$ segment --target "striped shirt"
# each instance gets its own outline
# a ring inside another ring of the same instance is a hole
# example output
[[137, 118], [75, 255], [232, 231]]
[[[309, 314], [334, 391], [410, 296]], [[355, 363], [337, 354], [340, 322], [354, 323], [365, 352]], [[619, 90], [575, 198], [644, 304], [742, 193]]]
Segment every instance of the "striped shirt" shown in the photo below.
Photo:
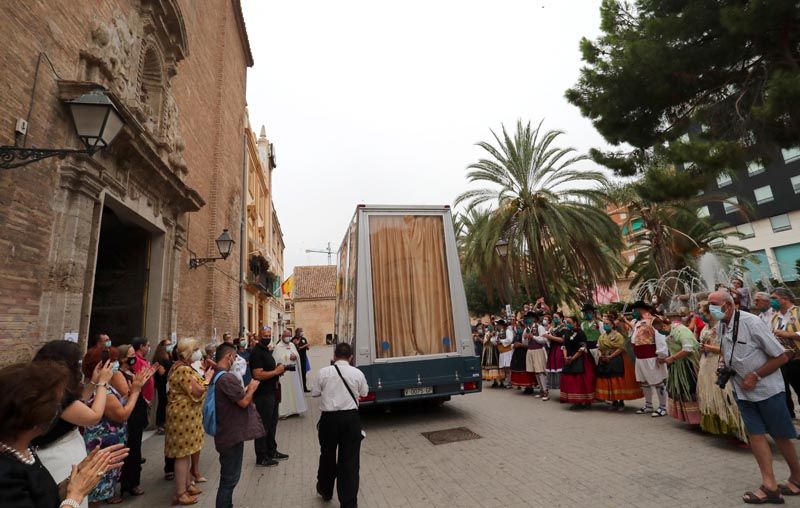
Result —
[[[733, 352], [733, 359], [730, 365], [736, 373], [732, 379], [737, 399], [757, 402], [766, 399], [784, 391], [784, 382], [780, 369], [764, 377], [758, 382], [753, 390], [745, 391], [740, 387], [744, 377], [760, 368], [769, 360], [784, 354], [784, 348], [760, 318], [747, 312], [740, 311], [738, 336]], [[721, 321], [717, 327], [718, 336], [721, 337], [721, 347], [722, 357], [727, 365], [731, 361], [733, 317], [730, 324]]]

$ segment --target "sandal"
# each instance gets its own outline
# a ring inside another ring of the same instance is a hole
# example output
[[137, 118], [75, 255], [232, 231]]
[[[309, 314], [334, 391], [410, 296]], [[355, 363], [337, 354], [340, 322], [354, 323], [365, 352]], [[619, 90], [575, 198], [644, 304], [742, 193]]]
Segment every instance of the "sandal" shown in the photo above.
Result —
[[779, 488], [773, 491], [768, 489], [763, 484], [759, 488], [767, 497], [760, 497], [750, 490], [743, 495], [743, 502], [746, 504], [784, 504], [785, 500], [782, 496]]
[[119, 497], [114, 497], [105, 501], [105, 504], [114, 505], [122, 503], [123, 500], [121, 496], [117, 496]]
[[178, 496], [173, 497], [171, 504], [172, 506], [181, 505], [185, 506], [188, 505], [193, 505], [199, 502], [197, 498], [188, 494], [188, 492], [184, 492]]
[[654, 411], [650, 416], [654, 418], [666, 416], [668, 414], [666, 410], [662, 408], [658, 408], [658, 409]]
[[187, 488], [186, 492], [192, 496], [196, 496], [202, 493], [203, 491], [194, 484], [192, 484]]
[[196, 476], [192, 475], [193, 477], [193, 481], [196, 483], [204, 483], [208, 481], [205, 477], [201, 476]]
[[174, 472], [167, 472], [169, 473], [165, 473], [164, 478], [166, 481], [170, 481], [174, 480], [175, 476]]
[[643, 406], [643, 407], [637, 410], [636, 410], [635, 414], [644, 414], [651, 413], [653, 410], [651, 406]]
[[[793, 481], [790, 477], [785, 484], [778, 484], [778, 489], [782, 495], [787, 496], [796, 496], [800, 495], [800, 483]], [[790, 485], [792, 485], [798, 489], [797, 492], [791, 489]]]

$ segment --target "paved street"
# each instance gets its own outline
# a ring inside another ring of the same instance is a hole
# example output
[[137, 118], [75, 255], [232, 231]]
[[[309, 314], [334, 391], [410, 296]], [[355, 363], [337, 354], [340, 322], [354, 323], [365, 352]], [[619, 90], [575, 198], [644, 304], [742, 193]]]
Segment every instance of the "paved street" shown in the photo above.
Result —
[[[581, 506], [585, 507], [652, 506], [737, 506], [743, 492], [759, 486], [758, 471], [749, 451], [731, 447], [726, 440], [695, 433], [670, 418], [655, 419], [634, 414], [631, 403], [624, 414], [610, 413], [597, 404], [591, 411], [573, 413], [554, 399], [546, 403], [517, 391], [487, 389], [481, 394], [457, 398], [438, 409], [410, 408], [364, 415], [367, 436], [362, 449], [360, 505], [364, 507], [482, 507]], [[326, 506], [314, 493], [318, 449], [315, 427], [318, 418], [317, 401], [311, 400], [308, 414], [278, 423], [278, 446], [292, 458], [275, 468], [255, 468], [252, 445], [247, 446], [242, 478], [234, 499], [237, 507], [309, 507]], [[145, 466], [143, 486], [147, 492], [142, 498], [127, 501], [123, 506], [149, 507], [168, 505], [172, 486], [161, 478], [163, 438], [155, 435], [144, 443]], [[202, 471], [209, 479], [199, 507], [213, 507], [219, 468], [211, 439], [202, 453]], [[419, 433], [464, 426], [481, 435], [483, 439], [433, 446]], [[316, 347], [311, 354], [313, 368], [327, 364], [331, 348]], [[775, 461], [779, 478], [785, 478], [788, 470], [782, 462]], [[787, 504], [800, 506], [800, 500], [787, 499]]]

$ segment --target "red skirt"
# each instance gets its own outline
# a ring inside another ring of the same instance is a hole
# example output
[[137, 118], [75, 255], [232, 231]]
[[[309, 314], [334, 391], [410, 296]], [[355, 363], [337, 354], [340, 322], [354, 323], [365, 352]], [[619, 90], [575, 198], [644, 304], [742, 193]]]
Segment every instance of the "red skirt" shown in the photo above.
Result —
[[586, 352], [580, 357], [584, 364], [584, 372], [580, 374], [569, 374], [562, 372], [560, 382], [560, 401], [575, 404], [591, 404], [594, 399], [596, 380], [596, 368], [594, 362], [590, 353]]
[[536, 385], [534, 373], [525, 371], [511, 371], [511, 382], [512, 386], [517, 387], [530, 388]]

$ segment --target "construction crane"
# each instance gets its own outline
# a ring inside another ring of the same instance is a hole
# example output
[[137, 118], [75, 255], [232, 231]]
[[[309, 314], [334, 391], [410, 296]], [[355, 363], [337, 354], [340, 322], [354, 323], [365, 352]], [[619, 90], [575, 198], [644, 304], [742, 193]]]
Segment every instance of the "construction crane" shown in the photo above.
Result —
[[327, 254], [328, 261], [328, 265], [334, 264], [332, 262], [332, 257], [334, 253], [334, 252], [331, 247], [331, 243], [329, 241], [325, 250], [310, 249], [306, 249], [305, 252], [308, 253], [314, 253]]

